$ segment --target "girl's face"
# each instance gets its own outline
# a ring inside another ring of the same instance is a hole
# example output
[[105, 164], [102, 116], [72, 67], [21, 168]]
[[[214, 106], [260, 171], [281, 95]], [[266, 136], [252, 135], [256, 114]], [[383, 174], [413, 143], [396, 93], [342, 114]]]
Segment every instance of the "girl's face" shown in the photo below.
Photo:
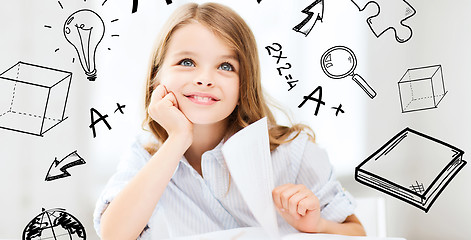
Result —
[[182, 27], [174, 32], [171, 38], [163, 65], [158, 74], [158, 78], [163, 85], [170, 91], [174, 93], [179, 104], [179, 108], [192, 123], [197, 124], [210, 124], [219, 122], [229, 116], [235, 108], [239, 99], [239, 64], [238, 59], [234, 51], [222, 40], [215, 35], [211, 30], [199, 23], [192, 23]]

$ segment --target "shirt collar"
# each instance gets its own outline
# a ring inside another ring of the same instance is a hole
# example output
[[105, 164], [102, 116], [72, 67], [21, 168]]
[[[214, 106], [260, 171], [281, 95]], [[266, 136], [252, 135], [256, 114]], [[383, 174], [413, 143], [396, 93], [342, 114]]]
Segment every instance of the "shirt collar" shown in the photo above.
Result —
[[[208, 157], [212, 155], [216, 160], [219, 164], [225, 168], [227, 168], [224, 159], [222, 152], [222, 147], [224, 143], [224, 139], [219, 142], [219, 143], [216, 147], [207, 151], [206, 151], [202, 154], [201, 161], [203, 164], [203, 160], [208, 158]], [[185, 157], [186, 156], [182, 156], [176, 168], [172, 177], [172, 178], [177, 176], [177, 173], [181, 173], [183, 169], [185, 169], [192, 170], [193, 168]]]

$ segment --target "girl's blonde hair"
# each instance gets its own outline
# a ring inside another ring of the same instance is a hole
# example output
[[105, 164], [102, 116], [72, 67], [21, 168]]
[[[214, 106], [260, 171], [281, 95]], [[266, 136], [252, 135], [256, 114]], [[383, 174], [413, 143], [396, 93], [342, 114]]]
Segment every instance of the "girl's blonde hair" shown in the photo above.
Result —
[[[262, 118], [267, 117], [269, 129], [270, 150], [274, 150], [281, 144], [292, 140], [297, 137], [302, 130], [307, 129], [312, 133], [312, 131], [308, 126], [301, 124], [297, 124], [290, 127], [278, 125], [263, 96], [261, 82], [261, 77], [257, 46], [253, 33], [243, 19], [235, 12], [231, 9], [223, 5], [215, 3], [207, 3], [200, 5], [193, 3], [189, 3], [178, 8], [169, 19], [164, 26], [160, 35], [157, 40], [154, 53], [152, 57], [147, 79], [145, 101], [145, 111], [146, 115], [143, 124], [144, 127], [148, 127], [160, 143], [163, 143], [168, 137], [166, 130], [151, 118], [148, 113], [148, 109], [151, 99], [152, 92], [159, 83], [156, 77], [164, 61], [172, 35], [176, 30], [188, 24], [197, 22], [203, 25], [209, 29], [231, 47], [237, 55], [240, 67], [239, 76], [239, 103], [229, 117], [226, 139], [241, 129]], [[152, 154], [156, 151], [158, 146], [148, 146], [147, 150]], [[292, 138], [286, 139], [294, 132], [298, 132]], [[309, 135], [313, 141], [314, 139], [313, 135]]]

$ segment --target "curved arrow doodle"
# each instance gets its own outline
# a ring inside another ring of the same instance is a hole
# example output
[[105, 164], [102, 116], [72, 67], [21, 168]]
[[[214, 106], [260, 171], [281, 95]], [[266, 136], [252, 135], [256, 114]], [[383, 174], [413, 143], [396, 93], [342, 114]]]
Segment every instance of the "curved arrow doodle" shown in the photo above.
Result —
[[55, 159], [51, 165], [46, 176], [45, 181], [50, 181], [70, 176], [72, 175], [66, 170], [69, 168], [76, 166], [81, 165], [86, 163], [83, 158], [78, 155], [76, 150], [59, 161], [58, 162], [56, 157]]
[[294, 31], [301, 33], [307, 36], [315, 25], [318, 20], [322, 22], [324, 9], [324, 0], [316, 0], [304, 9], [301, 12], [308, 15], [304, 20], [293, 28]]

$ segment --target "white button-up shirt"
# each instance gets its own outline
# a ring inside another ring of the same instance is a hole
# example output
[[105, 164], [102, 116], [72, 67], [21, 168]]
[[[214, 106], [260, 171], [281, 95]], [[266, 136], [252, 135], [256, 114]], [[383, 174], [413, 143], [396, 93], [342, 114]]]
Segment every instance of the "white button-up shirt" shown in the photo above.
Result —
[[[183, 156], [155, 209], [146, 227], [141, 234], [140, 239], [155, 239], [159, 237], [176, 237], [240, 227], [251, 227], [260, 226], [248, 208], [230, 175], [221, 150], [222, 141], [217, 147], [204, 153], [201, 160], [202, 176], [192, 167]], [[304, 184], [319, 198], [321, 207], [321, 216], [326, 219], [342, 223], [346, 217], [354, 213], [354, 201], [352, 196], [342, 188], [339, 182], [335, 180], [332, 167], [325, 151], [309, 140], [307, 135], [303, 133], [292, 141], [281, 145], [271, 153], [274, 175], [275, 186], [291, 183], [296, 184]], [[106, 207], [147, 162], [152, 157], [143, 147], [142, 142], [136, 141], [132, 146], [129, 152], [123, 156], [116, 173], [112, 176], [98, 200], [94, 215], [95, 228], [99, 235], [101, 213]], [[281, 233], [297, 232], [278, 214], [278, 223]]]

